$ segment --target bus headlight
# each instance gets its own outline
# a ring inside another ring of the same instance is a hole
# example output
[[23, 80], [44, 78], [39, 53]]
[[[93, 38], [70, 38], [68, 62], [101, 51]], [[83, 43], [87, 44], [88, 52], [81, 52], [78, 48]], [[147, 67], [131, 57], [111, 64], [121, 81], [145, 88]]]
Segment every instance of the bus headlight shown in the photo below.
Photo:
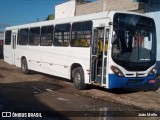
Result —
[[152, 75], [156, 73], [156, 68], [155, 67], [152, 69], [151, 70], [148, 74], [149, 75], [147, 76]]
[[124, 75], [120, 69], [114, 66], [111, 66], [111, 69], [114, 73], [115, 74], [118, 76], [124, 76]]

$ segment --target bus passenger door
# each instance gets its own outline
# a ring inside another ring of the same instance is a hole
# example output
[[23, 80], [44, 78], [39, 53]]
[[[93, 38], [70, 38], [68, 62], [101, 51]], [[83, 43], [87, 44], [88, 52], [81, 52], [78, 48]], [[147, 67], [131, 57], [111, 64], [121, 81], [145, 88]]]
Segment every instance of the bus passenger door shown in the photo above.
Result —
[[16, 55], [16, 51], [15, 53], [16, 49], [16, 47], [17, 43], [16, 45], [17, 41], [17, 31], [12, 31], [12, 43], [11, 41], [12, 47], [12, 64], [15, 65], [16, 60], [16, 56], [15, 58]]
[[108, 45], [109, 41], [109, 37], [110, 27], [106, 27], [104, 31], [103, 45], [103, 49], [102, 62], [102, 78], [101, 85], [107, 87], [108, 85], [108, 68], [109, 64], [108, 53], [109, 52], [108, 49], [109, 43]]
[[97, 69], [98, 55], [98, 30], [99, 29], [95, 28], [93, 30], [93, 39], [91, 45], [91, 55], [90, 70], [91, 70], [90, 79], [92, 83], [95, 82], [96, 82], [97, 76]]
[[106, 71], [106, 66], [103, 65], [105, 65], [104, 62], [104, 58], [106, 61], [106, 58], [104, 56], [104, 47], [105, 33], [104, 35], [105, 31], [105, 27], [96, 27], [95, 29], [94, 27], [93, 35], [94, 33], [93, 38], [92, 44], [91, 63], [91, 81], [94, 81], [92, 82], [99, 84], [97, 85], [101, 85], [103, 84], [103, 80], [105, 76], [104, 71]]
[[96, 27], [98, 28], [94, 28], [93, 33], [94, 34], [93, 37], [91, 51], [91, 74], [90, 76], [92, 83], [95, 83], [101, 86], [106, 86], [108, 77], [107, 76], [107, 63], [108, 59], [107, 58], [108, 42], [109, 36], [108, 38], [109, 34], [109, 28], [106, 29], [105, 27]]

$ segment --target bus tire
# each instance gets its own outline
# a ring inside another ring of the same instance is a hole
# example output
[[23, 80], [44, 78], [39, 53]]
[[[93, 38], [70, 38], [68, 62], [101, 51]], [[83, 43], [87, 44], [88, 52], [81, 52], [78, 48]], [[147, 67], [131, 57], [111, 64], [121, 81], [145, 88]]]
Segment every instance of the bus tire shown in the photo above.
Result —
[[30, 74], [31, 72], [28, 68], [27, 60], [25, 59], [23, 59], [21, 63], [21, 68], [23, 73], [26, 74]]
[[84, 81], [84, 72], [82, 68], [83, 67], [79, 67], [75, 68], [72, 72], [72, 76], [73, 82], [76, 88], [80, 90], [84, 90], [86, 87], [86, 85]]

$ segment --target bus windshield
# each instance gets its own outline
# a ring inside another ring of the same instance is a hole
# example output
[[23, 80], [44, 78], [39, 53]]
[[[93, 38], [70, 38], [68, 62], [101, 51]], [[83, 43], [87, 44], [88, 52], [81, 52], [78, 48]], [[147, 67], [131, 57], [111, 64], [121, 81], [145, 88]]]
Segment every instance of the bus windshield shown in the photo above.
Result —
[[118, 14], [115, 14], [113, 22], [113, 30], [112, 49], [112, 58], [114, 62], [120, 65], [126, 69], [126, 70], [133, 71], [139, 70], [140, 71], [146, 70], [154, 64], [155, 64], [156, 60], [156, 38], [155, 25], [153, 19], [138, 15], [117, 13]]

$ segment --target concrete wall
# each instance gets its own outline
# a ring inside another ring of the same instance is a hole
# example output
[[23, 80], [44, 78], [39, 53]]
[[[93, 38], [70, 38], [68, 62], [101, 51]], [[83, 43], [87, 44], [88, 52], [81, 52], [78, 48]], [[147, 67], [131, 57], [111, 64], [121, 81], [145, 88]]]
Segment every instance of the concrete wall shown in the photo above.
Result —
[[76, 15], [76, 16], [88, 14], [100, 12], [105, 11], [113, 10], [130, 11], [137, 11], [139, 8], [139, 3], [137, 2], [132, 2], [132, 0], [98, 0], [94, 2], [85, 3], [85, 2], [80, 1], [77, 3], [76, 4], [75, 0], [72, 0], [56, 6], [55, 9], [55, 19], [59, 19], [68, 17], [72, 17]]
[[97, 0], [99, 1], [84, 4], [80, 5], [77, 5], [76, 10], [76, 14], [77, 16], [80, 15], [88, 14], [93, 13], [105, 11], [111, 10], [115, 10], [130, 11], [135, 11], [139, 9], [139, 3], [135, 2], [132, 2], [132, 0]]
[[55, 6], [55, 19], [59, 19], [64, 18], [71, 17], [75, 16], [75, 8], [76, 2], [73, 0], [74, 1], [70, 1], [59, 5]]
[[130, 0], [103, 0], [101, 1], [106, 1], [105, 5], [106, 3], [106, 10], [119, 10], [128, 11], [137, 10], [139, 6], [139, 4], [135, 2], [133, 2]]
[[93, 13], [102, 12], [103, 10], [103, 3], [105, 3], [101, 0], [98, 1], [84, 4], [80, 4], [76, 6], [76, 16], [81, 15], [83, 15]]

